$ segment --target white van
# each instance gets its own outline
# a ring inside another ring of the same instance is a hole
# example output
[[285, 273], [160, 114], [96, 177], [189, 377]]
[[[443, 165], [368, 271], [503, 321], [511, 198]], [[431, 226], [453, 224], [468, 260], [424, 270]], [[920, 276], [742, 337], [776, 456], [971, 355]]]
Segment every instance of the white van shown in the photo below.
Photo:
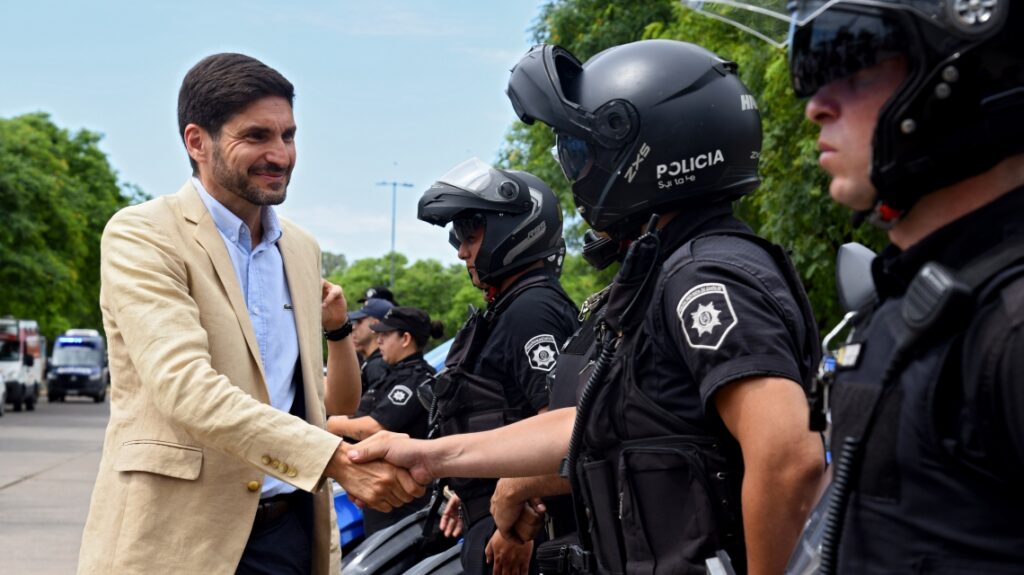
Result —
[[0, 318], [0, 380], [4, 382], [7, 403], [11, 403], [14, 411], [21, 411], [23, 406], [30, 411], [34, 410], [44, 382], [45, 364], [45, 338], [39, 334], [37, 322], [32, 320], [16, 319], [9, 316]]

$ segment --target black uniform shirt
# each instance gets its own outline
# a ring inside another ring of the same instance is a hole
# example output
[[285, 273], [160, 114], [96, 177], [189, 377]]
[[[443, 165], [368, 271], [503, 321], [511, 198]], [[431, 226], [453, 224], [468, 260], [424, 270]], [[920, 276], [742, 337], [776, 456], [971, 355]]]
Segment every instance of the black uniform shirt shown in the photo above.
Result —
[[[678, 249], [664, 263], [659, 287], [643, 324], [652, 344], [643, 347], [636, 363], [639, 367], [639, 385], [654, 402], [691, 424], [707, 430], [722, 428], [712, 401], [715, 392], [730, 382], [749, 377], [782, 377], [801, 384], [815, 366], [817, 352], [808, 345], [807, 323], [795, 298], [804, 296], [793, 293], [773, 257], [760, 246], [747, 239], [725, 235], [706, 235]], [[679, 245], [680, 239], [697, 237], [716, 230], [751, 231], [723, 208], [699, 224], [675, 221], [663, 230], [662, 245]]]
[[416, 390], [419, 384], [436, 372], [423, 358], [422, 353], [415, 353], [390, 367], [387, 375], [364, 396], [354, 417], [370, 416], [385, 429], [393, 432], [406, 433], [415, 438], [422, 438], [426, 436], [428, 414], [417, 397]]
[[[512, 405], [528, 405], [535, 411], [548, 406], [546, 376], [556, 365], [559, 348], [578, 326], [577, 311], [566, 299], [549, 287], [532, 287], [521, 293], [498, 317], [488, 339], [481, 349], [472, 371], [477, 375], [502, 382], [505, 387], [506, 397]], [[547, 270], [539, 269], [526, 272], [516, 282], [521, 282], [536, 275], [550, 274]]]
[[373, 387], [386, 376], [389, 368], [387, 364], [383, 359], [379, 349], [375, 349], [373, 353], [361, 364], [361, 370], [362, 390], [364, 394]]

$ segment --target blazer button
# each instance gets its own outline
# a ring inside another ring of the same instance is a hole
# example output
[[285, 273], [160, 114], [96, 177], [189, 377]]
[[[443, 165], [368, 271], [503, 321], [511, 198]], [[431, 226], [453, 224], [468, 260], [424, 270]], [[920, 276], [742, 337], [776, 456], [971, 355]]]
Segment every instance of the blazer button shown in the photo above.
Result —
[[280, 470], [281, 463], [279, 460], [275, 459], [271, 464], [273, 468]]
[[251, 480], [246, 485], [247, 489], [251, 492], [255, 492], [259, 491], [261, 486], [259, 481]]
[[289, 468], [288, 464], [284, 463], [283, 462], [280, 469], [281, 473], [285, 474], [288, 472]]
[[297, 470], [294, 468], [290, 468], [287, 472], [287, 476], [293, 478], [297, 476]]
[[270, 464], [272, 460], [270, 456], [266, 455], [265, 455], [261, 458], [261, 462], [265, 465], [269, 465]]

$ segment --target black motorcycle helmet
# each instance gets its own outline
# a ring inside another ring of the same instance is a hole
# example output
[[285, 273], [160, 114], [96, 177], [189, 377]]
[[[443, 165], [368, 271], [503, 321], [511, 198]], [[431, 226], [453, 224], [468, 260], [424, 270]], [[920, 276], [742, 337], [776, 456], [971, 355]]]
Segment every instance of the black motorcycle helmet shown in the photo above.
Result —
[[900, 53], [907, 58], [908, 77], [881, 110], [873, 138], [871, 177], [878, 194], [883, 219], [910, 208], [919, 198], [935, 190], [983, 172], [1005, 158], [1024, 150], [1024, 3], [1007, 0], [966, 1], [962, 0], [802, 0], [791, 3], [790, 66], [793, 85], [798, 96], [809, 97], [830, 82], [850, 75]]
[[562, 216], [557, 197], [543, 181], [528, 172], [495, 169], [475, 157], [458, 164], [425, 191], [419, 202], [417, 218], [441, 227], [453, 223], [449, 241], [458, 249], [465, 230], [470, 231], [482, 225], [484, 229], [483, 241], [475, 261], [476, 270], [481, 281], [496, 287], [501, 280], [537, 261], [544, 260], [547, 267], [556, 273], [560, 273], [565, 250], [562, 234]]
[[595, 229], [619, 239], [633, 238], [654, 211], [735, 199], [755, 189], [759, 183], [757, 170], [761, 144], [761, 124], [756, 102], [736, 75], [737, 66], [698, 46], [671, 40], [647, 40], [609, 48], [583, 63], [559, 46], [543, 45], [534, 47], [512, 70], [507, 93], [519, 118], [528, 124], [540, 120], [555, 130], [559, 164], [571, 183], [575, 202], [582, 217]]

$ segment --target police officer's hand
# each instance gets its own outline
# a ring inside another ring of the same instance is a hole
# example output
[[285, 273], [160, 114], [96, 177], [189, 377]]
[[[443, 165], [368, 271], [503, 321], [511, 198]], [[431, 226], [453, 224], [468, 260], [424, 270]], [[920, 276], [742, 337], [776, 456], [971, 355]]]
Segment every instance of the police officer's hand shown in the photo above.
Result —
[[348, 317], [347, 303], [341, 287], [326, 280], [322, 279], [322, 327], [326, 330], [333, 330], [342, 326]]
[[511, 523], [499, 529], [507, 539], [524, 542], [533, 540], [544, 526], [546, 508], [540, 498], [535, 498], [530, 501], [521, 504], [518, 508], [518, 514]]
[[430, 468], [431, 459], [426, 453], [429, 441], [410, 439], [408, 435], [384, 431], [379, 431], [367, 439], [350, 448], [347, 455], [353, 461], [361, 464], [379, 460], [384, 460], [394, 465], [407, 469], [412, 478], [421, 485], [427, 485], [437, 477]]
[[528, 575], [529, 567], [534, 545], [532, 539], [525, 543], [505, 538], [499, 531], [495, 531], [485, 549], [486, 562], [492, 565], [492, 575]]
[[541, 499], [535, 498], [530, 501], [526, 501], [516, 496], [514, 488], [509, 487], [513, 484], [507, 479], [500, 479], [497, 484], [490, 503], [490, 511], [497, 528], [506, 538], [522, 542], [532, 540], [543, 526], [543, 515], [546, 510]]
[[452, 494], [448, 501], [439, 521], [439, 526], [446, 537], [452, 538], [456, 538], [461, 535], [463, 528], [462, 518], [460, 513], [461, 501], [457, 495]]
[[413, 479], [405, 469], [380, 461], [362, 464], [353, 464], [344, 452], [348, 448], [343, 442], [325, 470], [325, 474], [337, 480], [345, 489], [349, 498], [363, 506], [368, 506], [378, 511], [389, 512], [393, 509], [401, 506], [424, 494], [425, 488]]

